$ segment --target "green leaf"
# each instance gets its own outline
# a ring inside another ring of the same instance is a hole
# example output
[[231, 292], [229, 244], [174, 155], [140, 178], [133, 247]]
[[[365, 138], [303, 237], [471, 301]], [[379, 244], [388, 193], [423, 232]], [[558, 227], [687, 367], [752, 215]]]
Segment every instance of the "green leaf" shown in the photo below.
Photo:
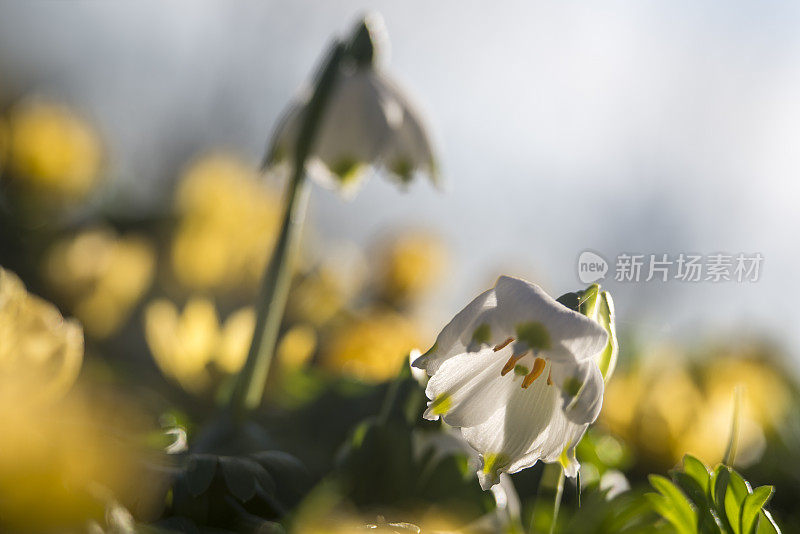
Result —
[[210, 454], [194, 454], [189, 457], [186, 470], [186, 478], [189, 491], [193, 497], [197, 497], [206, 491], [212, 483], [217, 467], [217, 457]]
[[651, 485], [661, 494], [647, 494], [647, 497], [653, 506], [655, 510], [671, 523], [680, 533], [695, 533], [697, 525], [697, 517], [689, 501], [683, 493], [668, 478], [658, 475], [650, 475], [648, 478]]
[[[727, 516], [725, 506], [725, 499], [730, 479], [730, 469], [726, 466], [721, 464], [716, 467], [709, 482], [709, 499], [722, 523], [725, 531], [731, 533], [735, 532], [733, 527]], [[738, 517], [737, 519], [737, 527], [738, 525]]]
[[[232, 457], [219, 457], [220, 466], [228, 489], [240, 502], [246, 502], [253, 498], [256, 492], [257, 470], [264, 471], [262, 467], [254, 460]], [[274, 482], [272, 482], [272, 487], [274, 490]]]
[[[698, 523], [698, 532], [718, 534], [720, 529], [717, 519], [712, 511], [712, 507], [708, 500], [707, 492], [699, 482], [685, 472], [679, 471], [673, 471], [671, 474], [674, 482], [686, 495], [693, 503], [697, 509]], [[709, 480], [705, 480], [705, 487], [707, 488]], [[706, 471], [706, 479], [709, 478]]]
[[745, 497], [741, 507], [740, 518], [741, 523], [740, 532], [744, 534], [751, 534], [755, 532], [756, 522], [759, 513], [770, 499], [774, 491], [773, 486], [762, 486], [757, 488], [750, 494]]
[[608, 335], [608, 343], [598, 358], [597, 362], [603, 377], [606, 382], [609, 380], [615, 368], [619, 349], [619, 345], [616, 332], [614, 303], [610, 295], [607, 291], [603, 291], [598, 299], [597, 320], [604, 328]]
[[701, 487], [706, 494], [708, 494], [711, 474], [703, 462], [693, 456], [686, 454], [683, 458], [683, 470], [686, 474], [694, 479]]
[[729, 470], [730, 476], [727, 491], [724, 498], [724, 506], [727, 519], [735, 534], [741, 534], [741, 511], [742, 505], [746, 497], [752, 493], [750, 486], [735, 470]]
[[702, 486], [692, 477], [681, 471], [675, 471], [671, 473], [673, 481], [698, 508], [708, 508], [709, 504], [707, 499], [707, 495]]
[[775, 522], [770, 513], [766, 510], [762, 509], [759, 515], [759, 519], [758, 523], [757, 534], [781, 534], [781, 530]]

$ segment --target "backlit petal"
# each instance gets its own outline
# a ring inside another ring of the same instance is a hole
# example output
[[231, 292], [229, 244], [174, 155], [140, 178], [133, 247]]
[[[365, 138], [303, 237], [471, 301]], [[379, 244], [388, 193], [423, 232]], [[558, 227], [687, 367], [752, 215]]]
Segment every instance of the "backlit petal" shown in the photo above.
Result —
[[426, 393], [431, 402], [424, 415], [426, 419], [436, 420], [441, 415], [447, 424], [458, 427], [479, 425], [506, 403], [514, 389], [520, 388], [521, 378], [515, 381], [515, 375], [501, 376], [500, 372], [505, 362], [511, 354], [510, 347], [496, 352], [491, 348], [486, 348], [474, 353], [463, 353], [446, 360], [427, 384]]
[[550, 358], [557, 359], [564, 358], [581, 360], [595, 357], [607, 344], [607, 333], [597, 322], [567, 308], [545, 293], [539, 286], [521, 279], [501, 275], [496, 284], [497, 308], [501, 322], [512, 324], [539, 323], [546, 328], [551, 346]]
[[471, 341], [479, 318], [488, 310], [495, 308], [496, 304], [494, 289], [490, 289], [480, 294], [453, 318], [443, 329], [438, 336], [433, 347], [419, 358], [413, 362], [413, 366], [421, 369], [425, 369], [428, 375], [432, 376], [443, 362], [456, 355], [466, 352]]
[[562, 406], [567, 418], [579, 424], [594, 422], [599, 414], [602, 404], [604, 389], [604, 381], [595, 360], [586, 360], [575, 366], [556, 362], [552, 368], [551, 378], [561, 392]]

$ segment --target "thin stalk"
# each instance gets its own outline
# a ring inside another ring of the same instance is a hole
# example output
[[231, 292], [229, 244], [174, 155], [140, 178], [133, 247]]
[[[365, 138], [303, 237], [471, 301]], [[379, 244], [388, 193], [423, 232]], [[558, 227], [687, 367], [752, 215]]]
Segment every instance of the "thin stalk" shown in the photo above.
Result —
[[551, 526], [550, 524], [549, 534], [554, 534], [561, 503], [565, 481], [565, 474], [563, 469], [561, 469], [560, 472], [555, 495], [554, 500], [552, 519]]
[[737, 385], [734, 389], [734, 407], [729, 438], [722, 462], [725, 465], [732, 467], [735, 460], [737, 449], [739, 432], [740, 432], [741, 409], [742, 395], [742, 387]]
[[343, 43], [336, 41], [317, 78], [314, 92], [305, 108], [303, 121], [296, 144], [291, 178], [288, 184], [280, 234], [265, 271], [259, 296], [255, 329], [246, 361], [238, 377], [230, 398], [229, 407], [238, 416], [260, 405], [273, 357], [291, 282], [291, 266], [297, 251], [298, 240], [304, 219], [309, 194], [305, 171], [305, 165], [315, 140], [320, 120], [335, 82], [345, 50]]

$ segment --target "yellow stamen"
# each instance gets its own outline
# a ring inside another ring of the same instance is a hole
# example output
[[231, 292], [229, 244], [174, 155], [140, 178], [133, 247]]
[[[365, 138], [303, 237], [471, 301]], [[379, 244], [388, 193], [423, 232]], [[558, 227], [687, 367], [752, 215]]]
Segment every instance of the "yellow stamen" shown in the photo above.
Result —
[[548, 374], [547, 383], [548, 387], [549, 386], [553, 385], [552, 376], [552, 370], [550, 370]]
[[527, 351], [519, 354], [512, 355], [508, 360], [504, 366], [501, 372], [501, 376], [504, 376], [515, 368], [516, 362], [520, 359], [525, 355]]
[[522, 384], [522, 388], [525, 389], [529, 387], [543, 372], [546, 365], [546, 361], [542, 358], [536, 358], [534, 362], [533, 368], [531, 372], [524, 378]]
[[510, 337], [500, 344], [496, 345], [493, 350], [496, 352], [504, 348], [512, 342], [514, 341], [514, 338]]

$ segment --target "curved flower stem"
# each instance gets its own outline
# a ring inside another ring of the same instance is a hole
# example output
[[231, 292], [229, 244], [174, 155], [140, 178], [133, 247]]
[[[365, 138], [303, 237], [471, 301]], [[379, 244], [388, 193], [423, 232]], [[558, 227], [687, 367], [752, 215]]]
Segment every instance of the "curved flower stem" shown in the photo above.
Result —
[[554, 501], [552, 519], [549, 531], [549, 534], [554, 534], [561, 503], [565, 481], [565, 474], [563, 469], [561, 468], [555, 494]]
[[309, 194], [305, 171], [305, 164], [312, 148], [324, 109], [336, 80], [346, 46], [340, 41], [336, 41], [316, 81], [314, 92], [306, 106], [293, 160], [292, 176], [288, 184], [280, 234], [264, 274], [258, 302], [256, 324], [247, 359], [238, 377], [230, 397], [229, 406], [236, 416], [241, 416], [246, 411], [256, 407], [260, 404], [274, 352], [291, 282], [291, 268], [297, 249], [297, 241], [304, 219]]
[[737, 449], [740, 426], [741, 415], [742, 389], [741, 385], [734, 388], [734, 407], [729, 437], [725, 452], [722, 460], [722, 464], [732, 467], [735, 460]]

